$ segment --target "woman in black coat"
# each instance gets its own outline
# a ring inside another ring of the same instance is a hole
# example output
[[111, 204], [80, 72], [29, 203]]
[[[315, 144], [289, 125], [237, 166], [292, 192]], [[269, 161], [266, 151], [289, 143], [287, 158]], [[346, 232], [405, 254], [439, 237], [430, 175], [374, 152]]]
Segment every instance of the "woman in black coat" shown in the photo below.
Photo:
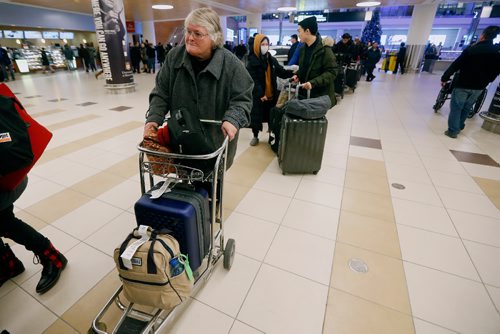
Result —
[[254, 138], [251, 140], [250, 145], [253, 146], [257, 145], [259, 141], [258, 136], [259, 131], [263, 130], [262, 122], [268, 122], [270, 109], [275, 106], [279, 93], [277, 89], [276, 77], [285, 78], [291, 78], [293, 75], [293, 71], [284, 69], [275, 58], [269, 54], [269, 38], [262, 34], [257, 34], [254, 38], [253, 46], [250, 50], [250, 54], [248, 58], [247, 69], [251, 76], [254, 82], [253, 94], [253, 106], [251, 112], [251, 126]]

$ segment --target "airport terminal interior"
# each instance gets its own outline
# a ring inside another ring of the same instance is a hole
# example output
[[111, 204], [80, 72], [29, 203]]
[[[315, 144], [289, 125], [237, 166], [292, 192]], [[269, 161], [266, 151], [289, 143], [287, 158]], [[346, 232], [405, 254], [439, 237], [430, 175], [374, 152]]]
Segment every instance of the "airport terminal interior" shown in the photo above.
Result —
[[[249, 128], [241, 129], [234, 163], [225, 175], [223, 201], [224, 235], [237, 241], [232, 269], [226, 270], [220, 260], [200, 291], [189, 299], [183, 312], [159, 333], [192, 334], [450, 334], [455, 333], [500, 334], [500, 135], [482, 128], [483, 120], [477, 113], [455, 139], [445, 136], [450, 105], [448, 100], [436, 113], [433, 107], [441, 86], [442, 69], [394, 74], [381, 68], [380, 61], [370, 83], [362, 76], [354, 92], [349, 89], [327, 113], [328, 126], [321, 169], [317, 174], [282, 174], [277, 158], [267, 142], [266, 124], [257, 146], [249, 146], [253, 134]], [[136, 226], [134, 205], [141, 195], [138, 144], [142, 139], [149, 95], [154, 86], [156, 73], [134, 74], [135, 91], [115, 95], [105, 88], [106, 80], [80, 67], [76, 70], [57, 69], [54, 73], [16, 73], [16, 79], [4, 83], [14, 92], [30, 115], [54, 134], [44, 154], [30, 172], [28, 188], [15, 203], [15, 215], [48, 237], [69, 261], [56, 286], [42, 295], [34, 292], [43, 266], [33, 264], [33, 253], [4, 237], [27, 270], [0, 286], [0, 329], [13, 334], [52, 334], [87, 333], [95, 317], [121, 284], [113, 257], [114, 250]], [[78, 6], [90, 6], [91, 1], [54, 1], [59, 8], [48, 8], [50, 1], [0, 1], [0, 7], [15, 4], [21, 16], [24, 10], [56, 10], [61, 15], [77, 15]], [[226, 15], [239, 6], [252, 14], [258, 6], [253, 2], [245, 8], [245, 1], [198, 1], [172, 2], [184, 8], [176, 19], [184, 19], [189, 11], [206, 4]], [[113, 306], [103, 321], [110, 333], [122, 311]], [[482, 109], [488, 110], [500, 81], [500, 77], [490, 84]], [[358, 29], [338, 23], [328, 29], [334, 32]], [[273, 1], [265, 6], [299, 5], [299, 1]], [[449, 52], [461, 50], [459, 35], [449, 44]], [[324, 6], [356, 5], [351, 1], [325, 1]], [[275, 32], [279, 21], [262, 20], [262, 25]], [[75, 36], [93, 38], [91, 31], [76, 32]], [[286, 23], [290, 32], [298, 26], [292, 21]], [[487, 22], [500, 25], [498, 17]], [[134, 2], [124, 0], [126, 10]], [[145, 7], [160, 1], [144, 1]], [[162, 18], [153, 26], [158, 31]]]

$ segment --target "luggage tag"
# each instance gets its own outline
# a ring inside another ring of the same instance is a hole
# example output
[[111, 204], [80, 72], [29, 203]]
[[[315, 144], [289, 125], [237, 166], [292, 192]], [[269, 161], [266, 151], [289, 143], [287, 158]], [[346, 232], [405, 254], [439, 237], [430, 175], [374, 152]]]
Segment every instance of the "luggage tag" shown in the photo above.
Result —
[[179, 262], [184, 265], [184, 268], [188, 277], [189, 280], [193, 280], [193, 273], [191, 268], [190, 267], [189, 261], [187, 256], [183, 254], [180, 254], [179, 257]]
[[144, 225], [140, 225], [138, 228], [138, 232], [141, 237], [139, 240], [137, 240], [128, 246], [125, 250], [120, 256], [122, 259], [124, 266], [129, 269], [133, 269], [132, 262], [132, 260], [131, 262], [133, 256], [136, 252], [138, 248], [148, 241], [150, 237], [148, 233], [149, 228], [151, 227]]
[[161, 197], [164, 193], [170, 192], [173, 187], [179, 180], [176, 178], [169, 178], [167, 177], [165, 181], [159, 189], [154, 189], [156, 190], [151, 191], [151, 195], [150, 198], [153, 199], [157, 199]]

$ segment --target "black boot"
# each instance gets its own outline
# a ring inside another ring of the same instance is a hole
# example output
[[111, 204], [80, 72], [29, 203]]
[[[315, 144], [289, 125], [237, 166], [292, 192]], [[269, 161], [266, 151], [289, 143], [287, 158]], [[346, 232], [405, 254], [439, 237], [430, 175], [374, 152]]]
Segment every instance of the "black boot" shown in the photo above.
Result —
[[40, 254], [36, 254], [36, 256], [39, 260], [39, 261], [43, 266], [43, 268], [40, 280], [36, 287], [36, 293], [42, 294], [46, 292], [52, 288], [57, 282], [59, 278], [61, 273], [65, 268], [67, 263], [67, 259], [51, 244]]
[[22, 273], [25, 269], [22, 263], [14, 254], [10, 248], [8, 244], [4, 244], [0, 240], [0, 287], [8, 280]]

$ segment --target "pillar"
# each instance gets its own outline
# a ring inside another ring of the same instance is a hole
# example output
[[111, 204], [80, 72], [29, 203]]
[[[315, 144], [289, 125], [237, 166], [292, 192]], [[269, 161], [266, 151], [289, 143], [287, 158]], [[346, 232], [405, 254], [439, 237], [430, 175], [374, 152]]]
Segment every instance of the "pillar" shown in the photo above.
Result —
[[143, 21], [142, 24], [142, 29], [143, 41], [144, 43], [146, 39], [147, 40], [154, 45], [156, 45], [155, 30], [154, 21]]
[[250, 33], [250, 29], [257, 29], [257, 32], [262, 32], [262, 15], [263, 14], [260, 13], [256, 14], [251, 14], [246, 16], [246, 23], [249, 33], [248, 37], [252, 37], [253, 33], [251, 35]]
[[123, 0], [111, 0], [105, 1], [91, 0], [92, 10], [96, 31], [96, 35], [101, 59], [103, 74], [106, 81], [105, 87], [112, 93], [121, 93], [135, 90], [135, 86], [129, 56], [127, 51], [128, 45]]
[[415, 5], [413, 11], [407, 38], [407, 53], [405, 62], [405, 66], [408, 72], [417, 72], [420, 70], [420, 66], [424, 53], [425, 47], [427, 43], [433, 24], [438, 5], [438, 3], [435, 4]]

